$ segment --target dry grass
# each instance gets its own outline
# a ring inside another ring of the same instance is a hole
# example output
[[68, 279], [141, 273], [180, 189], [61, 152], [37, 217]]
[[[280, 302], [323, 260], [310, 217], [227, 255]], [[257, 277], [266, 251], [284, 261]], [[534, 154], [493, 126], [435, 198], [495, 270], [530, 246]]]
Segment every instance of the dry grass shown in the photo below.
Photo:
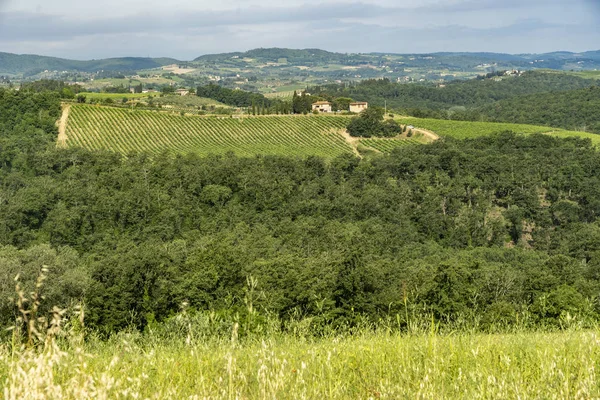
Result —
[[123, 334], [107, 342], [95, 342], [82, 346], [65, 343], [62, 350], [55, 341], [48, 342], [43, 350], [24, 350], [11, 352], [6, 345], [0, 351], [0, 372], [4, 386], [4, 396], [11, 399], [24, 398], [34, 399], [135, 398], [245, 399], [256, 398], [300, 399], [393, 398], [522, 398], [561, 398], [588, 399], [600, 396], [596, 367], [600, 359], [600, 341], [596, 332], [566, 332], [549, 334], [538, 333], [502, 335], [405, 336], [367, 333], [352, 337], [340, 337], [311, 341], [285, 336], [239, 344], [227, 341], [205, 343], [157, 342], [137, 334]]
[[238, 341], [238, 322], [233, 325], [230, 338], [206, 335], [209, 325], [195, 332], [184, 308], [173, 326], [144, 333], [124, 332], [104, 341], [88, 336], [86, 341], [83, 310], [78, 307], [68, 320], [64, 312], [54, 309], [50, 321], [38, 316], [39, 290], [43, 283], [45, 271], [42, 267], [35, 289], [27, 296], [17, 284], [17, 303], [20, 313], [13, 330], [12, 342], [0, 345], [0, 381], [5, 399], [350, 399], [450, 398], [469, 399], [588, 399], [600, 397], [600, 387], [596, 371], [600, 358], [600, 338], [597, 331], [569, 330], [555, 333], [525, 332], [492, 335], [460, 333], [438, 334], [432, 322], [430, 333], [403, 335], [386, 331], [368, 330], [309, 340], [298, 332], [304, 332], [303, 325], [297, 325], [296, 334], [264, 333]]

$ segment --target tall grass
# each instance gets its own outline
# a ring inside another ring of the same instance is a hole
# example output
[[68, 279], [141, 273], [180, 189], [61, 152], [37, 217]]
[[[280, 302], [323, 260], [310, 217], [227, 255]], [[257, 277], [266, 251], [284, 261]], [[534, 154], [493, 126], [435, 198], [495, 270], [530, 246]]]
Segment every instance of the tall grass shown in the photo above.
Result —
[[[393, 320], [378, 327], [355, 328], [327, 333], [318, 339], [312, 335], [307, 320], [298, 320], [283, 330], [273, 324], [254, 325], [256, 314], [251, 296], [247, 298], [248, 314], [227, 327], [212, 313], [188, 314], [185, 309], [168, 324], [152, 326], [144, 334], [136, 331], [122, 332], [104, 341], [85, 330], [83, 307], [76, 307], [70, 316], [54, 308], [50, 321], [38, 315], [45, 269], [42, 269], [34, 290], [27, 295], [17, 284], [17, 304], [20, 316], [16, 320], [11, 342], [0, 344], [0, 382], [4, 399], [373, 399], [381, 398], [544, 399], [587, 399], [600, 397], [600, 387], [596, 370], [600, 361], [600, 336], [596, 330], [579, 330], [580, 324], [574, 323], [566, 330], [554, 332], [534, 332], [521, 328], [509, 334], [470, 333], [466, 330], [440, 332], [436, 321], [414, 325], [403, 335], [393, 328]], [[239, 336], [244, 327], [249, 334]], [[263, 328], [251, 331], [252, 326]]]
[[367, 332], [352, 336], [333, 337], [309, 341], [291, 335], [238, 343], [234, 340], [210, 341], [205, 343], [163, 342], [135, 333], [121, 334], [106, 342], [95, 341], [79, 347], [66, 343], [62, 350], [54, 340], [41, 351], [29, 350], [11, 352], [6, 345], [0, 349], [0, 376], [4, 385], [4, 398], [74, 398], [182, 398], [265, 399], [432, 398], [498, 399], [503, 398], [560, 398], [587, 399], [600, 397], [600, 388], [596, 371], [600, 358], [600, 339], [596, 332], [570, 332], [557, 333], [521, 333], [505, 335], [471, 335], [467, 334], [406, 336]]

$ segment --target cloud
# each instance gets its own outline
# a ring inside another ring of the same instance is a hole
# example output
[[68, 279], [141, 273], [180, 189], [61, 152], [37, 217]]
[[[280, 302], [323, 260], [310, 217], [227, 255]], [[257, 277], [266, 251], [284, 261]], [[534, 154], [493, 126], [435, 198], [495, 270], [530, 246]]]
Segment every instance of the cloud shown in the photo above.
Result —
[[6, 22], [0, 28], [0, 33], [3, 38], [52, 40], [76, 36], [104, 34], [120, 34], [163, 31], [177, 32], [209, 27], [255, 25], [284, 22], [321, 21], [356, 17], [371, 18], [396, 13], [395, 9], [372, 6], [360, 2], [342, 7], [335, 5], [319, 7], [288, 7], [266, 8], [257, 7], [224, 11], [207, 11], [179, 12], [168, 14], [155, 14], [148, 12], [126, 16], [106, 18], [91, 18], [85, 19], [29, 12], [10, 12], [0, 13], [0, 17]]
[[[451, 50], [522, 52], [539, 52], [561, 48], [569, 50], [576, 44], [582, 50], [597, 47], [600, 38], [596, 29], [590, 29], [590, 18], [579, 10], [588, 6], [591, 0], [574, 0], [567, 7], [562, 0], [459, 0], [418, 2], [378, 0], [376, 5], [367, 0], [347, 4], [324, 0], [320, 3], [286, 2], [286, 6], [268, 6], [276, 1], [265, 0], [262, 6], [251, 5], [252, 0], [244, 2], [245, 6], [224, 10], [171, 7], [179, 11], [166, 11], [152, 7], [153, 0], [147, 0], [149, 4], [133, 14], [104, 17], [88, 13], [74, 14], [70, 13], [54, 14], [16, 10], [0, 12], [0, 51], [31, 52], [74, 58], [93, 58], [128, 55], [170, 56], [182, 59], [190, 59], [205, 53], [244, 50], [256, 47], [317, 47], [337, 51], [427, 52]], [[200, 0], [195, 3], [197, 7], [204, 2]], [[222, 0], [225, 7], [228, 0]]]

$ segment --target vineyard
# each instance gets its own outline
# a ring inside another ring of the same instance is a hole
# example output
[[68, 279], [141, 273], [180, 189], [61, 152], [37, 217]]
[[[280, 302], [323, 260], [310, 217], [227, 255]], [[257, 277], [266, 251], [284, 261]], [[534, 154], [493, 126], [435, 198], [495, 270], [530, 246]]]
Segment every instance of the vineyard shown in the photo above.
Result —
[[344, 153], [352, 153], [352, 148], [338, 131], [347, 125], [348, 119], [344, 117], [330, 116], [289, 117], [277, 116], [230, 118], [183, 116], [158, 112], [83, 105], [73, 105], [70, 110], [66, 131], [66, 145], [72, 147], [78, 146], [94, 150], [104, 149], [124, 153], [143, 151], [156, 154], [166, 150], [173, 153], [222, 154], [231, 151], [240, 156], [251, 156], [256, 154], [301, 156], [312, 155], [331, 158]]
[[397, 148], [400, 148], [411, 145], [423, 144], [419, 140], [414, 138], [402, 139], [378, 139], [370, 138], [368, 139], [361, 139], [359, 143], [363, 145], [384, 153], [388, 153]]
[[590, 139], [595, 144], [600, 143], [600, 135], [584, 132], [567, 131], [560, 129], [544, 126], [504, 123], [482, 122], [459, 121], [432, 119], [426, 119], [410, 117], [405, 117], [397, 119], [400, 124], [412, 125], [418, 128], [426, 129], [432, 131], [441, 136], [453, 137], [457, 139], [463, 139], [483, 136], [505, 131], [512, 131], [518, 133], [530, 134], [539, 133], [546, 133], [560, 137], [571, 137], [576, 136]]

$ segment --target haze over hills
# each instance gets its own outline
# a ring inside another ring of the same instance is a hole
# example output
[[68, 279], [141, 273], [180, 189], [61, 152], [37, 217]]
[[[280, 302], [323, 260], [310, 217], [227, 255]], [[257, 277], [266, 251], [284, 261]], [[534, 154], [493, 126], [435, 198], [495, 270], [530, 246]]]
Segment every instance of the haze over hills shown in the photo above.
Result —
[[565, 51], [541, 54], [520, 54], [516, 55], [496, 53], [470, 53], [464, 52], [454, 53], [444, 52], [424, 54], [408, 54], [374, 53], [355, 54], [337, 53], [315, 49], [260, 48], [242, 52], [202, 55], [191, 61], [182, 61], [170, 58], [152, 58], [130, 57], [82, 61], [35, 55], [20, 55], [9, 53], [0, 53], [0, 74], [32, 76], [46, 70], [93, 72], [101, 70], [114, 71], [126, 71], [152, 69], [176, 63], [197, 64], [213, 63], [222, 64], [251, 65], [258, 63], [276, 63], [282, 66], [306, 65], [310, 66], [336, 64], [346, 66], [353, 66], [366, 64], [415, 67], [448, 68], [452, 70], [471, 69], [483, 65], [496, 65], [500, 68], [519, 68], [523, 69], [544, 68], [571, 70], [571, 69], [590, 70], [600, 68], [600, 51], [591, 51], [580, 53], [574, 53]]

